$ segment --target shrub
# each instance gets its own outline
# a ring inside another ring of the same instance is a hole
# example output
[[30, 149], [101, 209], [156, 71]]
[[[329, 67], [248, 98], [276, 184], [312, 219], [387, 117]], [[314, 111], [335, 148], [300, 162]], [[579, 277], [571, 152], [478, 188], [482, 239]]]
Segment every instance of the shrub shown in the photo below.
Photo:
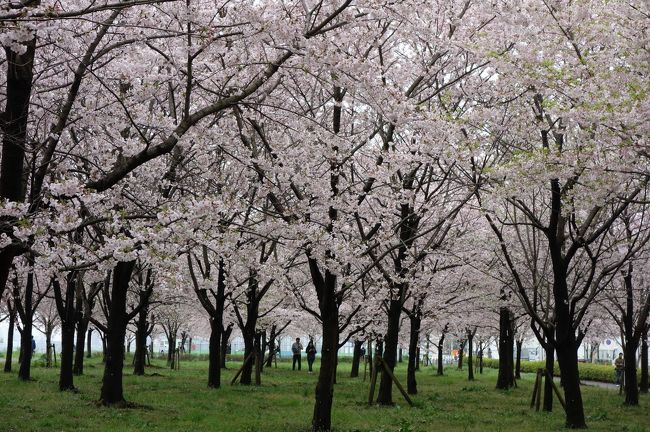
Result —
[[[579, 370], [581, 379], [591, 381], [612, 382], [614, 378], [614, 368], [610, 365], [602, 364], [582, 363], [579, 363]], [[523, 360], [521, 363], [521, 373], [536, 373], [537, 369], [545, 367], [545, 361], [527, 361]], [[483, 367], [497, 369], [499, 366], [499, 359], [487, 359], [483, 358]], [[559, 364], [555, 361], [554, 370], [554, 376], [560, 376]]]

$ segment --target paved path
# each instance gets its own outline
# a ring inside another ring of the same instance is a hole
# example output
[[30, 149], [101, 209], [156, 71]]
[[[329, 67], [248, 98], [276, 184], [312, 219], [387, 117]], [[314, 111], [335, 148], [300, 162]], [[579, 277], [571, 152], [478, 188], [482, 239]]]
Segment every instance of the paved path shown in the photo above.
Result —
[[581, 384], [587, 386], [591, 386], [609, 389], [618, 390], [618, 385], [611, 383], [602, 382], [594, 381], [589, 381], [583, 380], [582, 379]]
[[[619, 388], [618, 385], [611, 383], [601, 382], [597, 381], [581, 380], [581, 385], [584, 386], [598, 387], [601, 388], [616, 390], [618, 391]], [[560, 378], [558, 377], [554, 377], [554, 381], [555, 381], [559, 383], [560, 382]]]

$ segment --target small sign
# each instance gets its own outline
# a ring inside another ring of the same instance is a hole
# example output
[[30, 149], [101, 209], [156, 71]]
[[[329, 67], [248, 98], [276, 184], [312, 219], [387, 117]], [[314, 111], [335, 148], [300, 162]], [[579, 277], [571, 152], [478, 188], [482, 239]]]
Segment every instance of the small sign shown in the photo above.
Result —
[[606, 341], [606, 345], [611, 345], [612, 341], [611, 343], [611, 340], [607, 339]]

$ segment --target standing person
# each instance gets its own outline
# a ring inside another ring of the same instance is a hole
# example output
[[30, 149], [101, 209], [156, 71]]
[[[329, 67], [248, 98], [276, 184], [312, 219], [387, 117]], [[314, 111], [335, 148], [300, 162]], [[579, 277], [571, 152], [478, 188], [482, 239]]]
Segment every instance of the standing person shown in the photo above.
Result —
[[312, 367], [315, 360], [316, 352], [317, 352], [311, 336], [310, 339], [305, 351], [306, 351], [309, 371], [310, 374], [313, 373]]
[[624, 371], [624, 362], [623, 353], [620, 353], [618, 358], [614, 361], [616, 377], [615, 383], [620, 386], [622, 384], [622, 380]]
[[34, 337], [32, 336], [31, 340], [32, 350], [32, 354], [34, 354], [36, 349], [36, 343]]
[[300, 342], [300, 338], [296, 338], [295, 342], [292, 345], [291, 350], [292, 348], [293, 357], [292, 370], [295, 370], [296, 366], [296, 362], [298, 365], [298, 369], [300, 372], [301, 368], [301, 352], [303, 348], [303, 347]]

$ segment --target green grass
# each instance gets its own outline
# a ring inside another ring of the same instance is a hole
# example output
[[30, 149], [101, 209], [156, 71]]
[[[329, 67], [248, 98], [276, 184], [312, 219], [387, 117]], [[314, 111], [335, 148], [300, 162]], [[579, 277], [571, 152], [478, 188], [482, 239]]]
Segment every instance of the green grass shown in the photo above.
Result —
[[[126, 399], [144, 407], [133, 409], [109, 409], [95, 405], [101, 383], [102, 367], [98, 359], [93, 358], [83, 377], [75, 377], [80, 393], [61, 393], [57, 391], [58, 370], [33, 367], [33, 382], [20, 382], [15, 374], [0, 374], [0, 432], [59, 431], [123, 432], [128, 431], [166, 432], [185, 431], [303, 431], [308, 429], [313, 407], [313, 396], [317, 375], [291, 371], [288, 363], [279, 363], [279, 369], [265, 369], [262, 387], [231, 386], [227, 384], [217, 390], [209, 390], [206, 385], [207, 362], [201, 361], [183, 362], [180, 371], [167, 370], [161, 360], [146, 372], [162, 376], [133, 377], [127, 367], [124, 383]], [[563, 416], [558, 402], [554, 414], [536, 413], [528, 408], [534, 375], [525, 375], [517, 389], [505, 392], [495, 390], [496, 371], [488, 369], [473, 382], [467, 382], [466, 373], [449, 368], [445, 377], [437, 377], [431, 368], [418, 372], [419, 394], [414, 397], [416, 407], [410, 408], [395, 389], [396, 407], [367, 406], [368, 381], [348, 378], [349, 363], [341, 363], [335, 389], [333, 421], [335, 431], [515, 431], [522, 432], [563, 430]], [[631, 408], [622, 406], [622, 397], [615, 391], [590, 387], [583, 387], [588, 426], [593, 431], [639, 432], [650, 431], [649, 395], [641, 395], [641, 407]], [[239, 364], [231, 363], [223, 378], [225, 382], [229, 381]], [[400, 365], [397, 372], [398, 379], [405, 380], [405, 365]]]

